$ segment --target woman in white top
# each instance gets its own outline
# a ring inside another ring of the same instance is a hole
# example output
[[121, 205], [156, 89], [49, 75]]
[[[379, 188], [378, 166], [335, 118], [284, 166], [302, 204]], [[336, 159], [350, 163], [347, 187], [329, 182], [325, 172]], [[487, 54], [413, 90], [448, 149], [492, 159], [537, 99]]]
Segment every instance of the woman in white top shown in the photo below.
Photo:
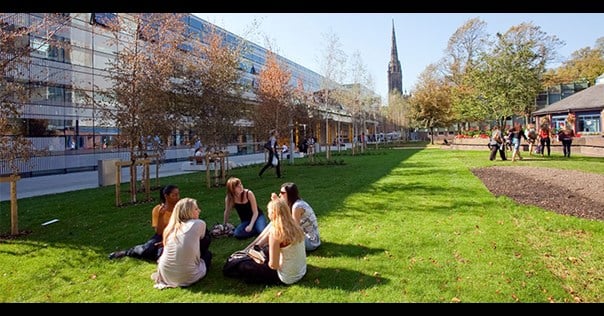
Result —
[[155, 282], [154, 287], [160, 289], [168, 287], [183, 287], [191, 285], [198, 281], [206, 275], [207, 269], [211, 262], [211, 254], [208, 249], [210, 241], [209, 236], [206, 232], [206, 224], [203, 220], [199, 219], [200, 210], [195, 199], [189, 198], [183, 198], [176, 203], [169, 222], [164, 231], [163, 238], [164, 249], [158, 260], [157, 272], [153, 273], [151, 277]]
[[303, 278], [307, 270], [305, 246], [304, 245], [304, 233], [298, 223], [294, 221], [289, 208], [285, 200], [281, 199], [274, 193], [272, 193], [271, 200], [267, 205], [268, 213], [271, 223], [262, 234], [268, 234], [268, 259], [261, 263], [257, 263], [253, 260], [248, 260], [239, 264], [238, 269], [238, 276], [248, 283], [279, 284], [284, 284], [289, 285], [297, 282]]
[[295, 221], [299, 223], [305, 234], [305, 249], [308, 251], [312, 251], [318, 248], [321, 243], [318, 227], [317, 218], [311, 206], [301, 198], [296, 184], [292, 182], [288, 182], [283, 184], [282, 185], [280, 191], [280, 197], [286, 201], [292, 212], [292, 216]]

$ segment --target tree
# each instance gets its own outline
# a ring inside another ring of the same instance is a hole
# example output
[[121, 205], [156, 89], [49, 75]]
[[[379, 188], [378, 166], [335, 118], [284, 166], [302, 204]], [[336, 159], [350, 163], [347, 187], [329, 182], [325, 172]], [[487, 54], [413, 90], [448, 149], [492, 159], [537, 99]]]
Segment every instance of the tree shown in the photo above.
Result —
[[597, 40], [594, 48], [586, 47], [575, 51], [571, 54], [571, 58], [563, 63], [561, 66], [556, 69], [550, 70], [543, 76], [544, 86], [549, 87], [560, 84], [582, 81], [593, 83], [597, 77], [604, 73], [604, 37], [602, 37]]
[[266, 55], [266, 63], [264, 68], [260, 70], [258, 85], [256, 92], [259, 103], [254, 116], [255, 128], [257, 135], [266, 135], [268, 130], [277, 129], [282, 136], [290, 133], [286, 126], [292, 122], [292, 106], [293, 88], [289, 83], [291, 79], [291, 71], [287, 69], [283, 63], [279, 62], [275, 53], [268, 51]]
[[[31, 142], [25, 135], [24, 122], [21, 118], [24, 105], [30, 100], [28, 82], [37, 80], [36, 74], [44, 75], [44, 71], [38, 66], [32, 65], [33, 59], [30, 54], [44, 44], [49, 47], [55, 47], [65, 44], [55, 38], [55, 34], [65, 28], [71, 22], [70, 17], [60, 14], [41, 14], [33, 15], [26, 13], [0, 13], [0, 130], [0, 161], [2, 165], [0, 170], [10, 170], [11, 174], [15, 176], [19, 175], [19, 164], [29, 162], [34, 155], [43, 154], [43, 151], [34, 149]], [[35, 43], [31, 41], [32, 37], [36, 39]]]
[[472, 18], [465, 22], [462, 26], [457, 29], [449, 39], [442, 66], [447, 80], [451, 85], [451, 103], [454, 117], [456, 122], [464, 122], [473, 121], [481, 119], [475, 110], [475, 90], [471, 79], [470, 74], [478, 62], [480, 56], [485, 53], [490, 43], [488, 34], [486, 32], [486, 23], [478, 18]]
[[436, 64], [429, 64], [426, 68], [420, 75], [417, 83], [413, 90], [410, 100], [411, 107], [410, 116], [418, 125], [424, 128], [429, 128], [431, 132], [431, 143], [434, 144], [434, 128], [447, 126], [451, 120], [450, 86], [444, 78], [438, 76]]
[[55, 38], [55, 34], [64, 28], [70, 21], [70, 17], [62, 14], [56, 14], [0, 13], [0, 173], [9, 170], [11, 186], [11, 235], [19, 234], [18, 224], [16, 184], [20, 170], [20, 163], [29, 164], [31, 157], [44, 153], [41, 150], [36, 150], [28, 138], [24, 126], [26, 121], [22, 117], [24, 106], [28, 105], [30, 96], [28, 83], [40, 80], [36, 75], [44, 73], [44, 68], [35, 64], [31, 53], [43, 46], [56, 48], [64, 43]]
[[[363, 61], [360, 51], [356, 50], [351, 57], [351, 63], [349, 72], [352, 84], [348, 85], [348, 90], [341, 94], [335, 94], [345, 109], [352, 115], [353, 135], [359, 135], [361, 130], [366, 130], [365, 124], [369, 114], [375, 116], [378, 110], [379, 104], [373, 104], [376, 98], [372, 93], [373, 81], [371, 75], [368, 71], [366, 66]], [[360, 145], [361, 152], [365, 150], [364, 146], [365, 142], [354, 142], [352, 143]], [[355, 154], [357, 146], [352, 146], [352, 154]]]
[[[182, 14], [151, 13], [153, 14], [122, 14], [116, 19], [104, 21], [109, 33], [113, 35], [112, 43], [116, 47], [114, 60], [109, 61], [107, 70], [111, 84], [99, 93], [100, 98], [95, 97], [101, 116], [101, 124], [108, 126], [116, 126], [119, 130], [121, 140], [125, 142], [130, 152], [130, 184], [131, 202], [136, 203], [136, 160], [145, 157], [149, 144], [154, 154], [163, 155], [161, 143], [166, 144], [177, 122], [168, 108], [173, 97], [171, 86], [179, 53], [179, 47], [182, 43], [185, 26]], [[101, 27], [98, 31], [103, 32]]]
[[473, 87], [476, 88], [474, 102], [477, 107], [477, 114], [486, 119], [497, 119], [503, 127], [503, 120], [512, 115], [521, 115], [528, 116], [535, 108], [535, 97], [541, 89], [541, 79], [545, 71], [547, 63], [555, 58], [557, 49], [562, 43], [557, 37], [548, 35], [538, 27], [530, 23], [523, 23], [513, 26], [504, 34], [497, 33], [497, 41], [489, 54], [483, 54], [480, 63], [471, 73]]
[[179, 79], [174, 87], [180, 101], [175, 104], [174, 111], [187, 119], [190, 129], [198, 135], [204, 143], [209, 144], [215, 148], [224, 148], [237, 130], [237, 121], [243, 118], [252, 116], [251, 105], [242, 100], [243, 88], [251, 89], [251, 86], [244, 86], [240, 83], [244, 64], [240, 64], [240, 56], [244, 48], [243, 41], [227, 42], [221, 32], [213, 26], [205, 25], [201, 38], [190, 38], [188, 42], [191, 46], [181, 67]]
[[338, 93], [339, 84], [345, 76], [345, 70], [344, 66], [347, 60], [347, 56], [341, 47], [342, 45], [338, 36], [330, 30], [322, 35], [325, 43], [321, 63], [322, 75], [323, 75], [321, 83], [321, 96], [322, 108], [326, 125], [325, 128], [326, 154], [326, 158], [330, 160], [329, 131], [329, 116], [330, 108], [334, 106], [334, 103], [337, 103], [337, 98], [330, 97], [330, 93]]
[[[387, 122], [385, 128], [388, 130], [407, 130], [409, 126], [409, 113], [410, 109], [409, 98], [403, 95], [396, 91], [390, 93], [388, 106], [382, 108], [382, 115], [386, 118]], [[408, 136], [406, 132], [404, 132], [403, 139], [407, 140]]]

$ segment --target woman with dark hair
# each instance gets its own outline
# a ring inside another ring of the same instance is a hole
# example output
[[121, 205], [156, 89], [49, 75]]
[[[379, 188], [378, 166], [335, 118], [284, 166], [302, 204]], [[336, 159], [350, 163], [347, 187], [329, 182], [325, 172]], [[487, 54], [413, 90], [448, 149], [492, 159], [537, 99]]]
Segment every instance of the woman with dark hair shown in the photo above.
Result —
[[175, 185], [167, 185], [160, 190], [160, 203], [153, 208], [152, 213], [152, 221], [151, 225], [155, 231], [154, 235], [145, 243], [137, 245], [129, 249], [113, 252], [109, 255], [109, 259], [118, 259], [127, 256], [152, 261], [156, 261], [160, 256], [163, 249], [162, 240], [163, 232], [169, 221], [175, 205], [179, 200], [180, 198], [179, 188]]
[[[304, 233], [305, 237], [304, 244], [307, 252], [317, 249], [321, 244], [317, 218], [311, 206], [300, 197], [297, 185], [292, 182], [282, 183], [278, 197], [285, 201], [290, 208], [294, 221], [300, 225]], [[258, 237], [253, 243], [257, 245], [261, 248], [265, 247], [265, 246], [268, 241], [267, 231], [271, 224], [269, 223], [267, 227]]]
[[288, 182], [281, 185], [279, 197], [286, 201], [291, 210], [293, 219], [298, 223], [299, 223], [305, 234], [305, 247], [306, 251], [312, 251], [318, 248], [321, 244], [317, 219], [313, 209], [309, 204], [300, 197], [297, 185], [292, 182]]

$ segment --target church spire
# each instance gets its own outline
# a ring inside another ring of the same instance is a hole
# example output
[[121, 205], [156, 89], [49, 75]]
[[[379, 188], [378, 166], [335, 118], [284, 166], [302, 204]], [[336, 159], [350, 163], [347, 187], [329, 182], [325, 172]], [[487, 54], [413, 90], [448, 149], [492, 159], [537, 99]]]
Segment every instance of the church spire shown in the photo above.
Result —
[[395, 31], [394, 24], [394, 20], [392, 20], [392, 34], [391, 53], [391, 57], [390, 61], [388, 65], [388, 92], [389, 94], [396, 90], [400, 95], [402, 92], [402, 71], [400, 62], [398, 58], [398, 53], [397, 49]]
[[398, 55], [396, 42], [396, 38], [394, 25], [394, 21], [392, 19], [392, 31], [391, 50], [391, 62], [396, 62], [398, 59]]

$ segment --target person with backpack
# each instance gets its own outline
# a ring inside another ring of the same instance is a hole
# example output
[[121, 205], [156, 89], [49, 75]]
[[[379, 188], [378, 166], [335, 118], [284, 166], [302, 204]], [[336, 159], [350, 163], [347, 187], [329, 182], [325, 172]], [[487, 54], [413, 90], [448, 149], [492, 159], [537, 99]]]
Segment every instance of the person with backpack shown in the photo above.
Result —
[[506, 161], [505, 144], [504, 139], [502, 135], [501, 131], [498, 125], [495, 125], [492, 130], [491, 136], [489, 144], [490, 151], [490, 155], [489, 160], [494, 161], [496, 156], [498, 150], [502, 161]]

